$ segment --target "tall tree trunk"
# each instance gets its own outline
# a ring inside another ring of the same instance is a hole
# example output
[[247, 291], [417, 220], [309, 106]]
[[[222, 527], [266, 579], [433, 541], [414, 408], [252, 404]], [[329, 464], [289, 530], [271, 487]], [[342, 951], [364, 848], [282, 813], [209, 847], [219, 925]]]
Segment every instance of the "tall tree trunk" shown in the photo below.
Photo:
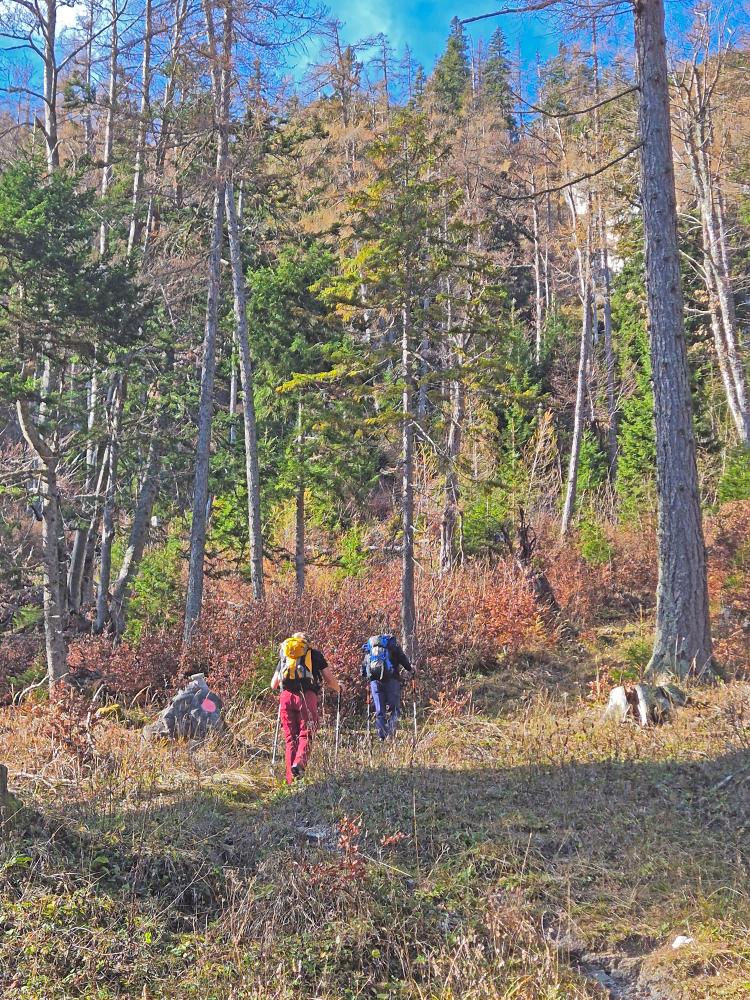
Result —
[[83, 596], [82, 591], [82, 583], [86, 557], [87, 540], [92, 521], [97, 499], [95, 493], [98, 476], [97, 472], [99, 453], [95, 434], [98, 411], [98, 377], [96, 367], [94, 367], [88, 385], [87, 416], [86, 474], [84, 488], [88, 510], [88, 518], [81, 518], [75, 530], [67, 579], [68, 605], [71, 611], [78, 613], [81, 609]]
[[39, 17], [42, 25], [43, 45], [43, 73], [44, 123], [47, 167], [50, 174], [60, 166], [57, 109], [57, 92], [58, 74], [55, 49], [56, 43], [57, 8], [58, 0], [46, 0], [46, 15], [43, 19], [40, 12]]
[[534, 273], [535, 281], [535, 308], [534, 312], [535, 328], [535, 361], [537, 365], [541, 365], [543, 344], [544, 302], [543, 281], [542, 273], [543, 267], [540, 239], [539, 208], [536, 196], [536, 180], [532, 171], [532, 210], [533, 232]]
[[142, 228], [140, 213], [145, 170], [146, 140], [150, 103], [152, 27], [152, 0], [145, 0], [144, 15], [144, 33], [142, 63], [140, 112], [136, 140], [136, 150], [134, 170], [132, 204], [130, 225], [127, 248], [127, 256], [131, 255], [135, 245], [139, 241]]
[[163, 177], [172, 127], [172, 123], [184, 29], [188, 8], [188, 0], [174, 0], [174, 21], [169, 54], [169, 73], [166, 80], [161, 107], [161, 126], [155, 152], [152, 190], [149, 197], [144, 228], [143, 250], [142, 259], [146, 262], [150, 249], [150, 242], [155, 216], [158, 210], [158, 186]]
[[690, 673], [700, 676], [711, 670], [713, 655], [710, 625], [705, 553], [683, 317], [683, 301], [680, 270], [663, 0], [639, 0], [634, 7], [637, 76], [640, 90], [639, 108], [641, 197], [645, 234], [646, 276], [656, 435], [658, 515], [658, 577], [655, 644], [648, 670], [651, 676], [666, 672], [684, 676]]
[[252, 588], [255, 600], [262, 600], [264, 596], [263, 547], [260, 494], [260, 478], [253, 378], [253, 366], [250, 351], [247, 318], [246, 286], [242, 265], [240, 239], [232, 183], [230, 179], [226, 186], [226, 206], [234, 295], [234, 307], [235, 325], [239, 355], [240, 374], [244, 400], [243, 415], [245, 438], [246, 477], [248, 500], [248, 524], [249, 532]]
[[561, 533], [564, 538], [570, 530], [577, 496], [577, 485], [580, 457], [580, 451], [584, 427], [588, 377], [588, 366], [590, 354], [592, 318], [592, 304], [590, 274], [587, 267], [584, 285], [582, 308], [583, 312], [578, 371], [574, 423], [565, 499], [562, 516]]
[[87, 11], [88, 16], [86, 24], [87, 40], [86, 49], [85, 84], [84, 139], [86, 152], [92, 162], [95, 157], [95, 144], [93, 123], [91, 110], [92, 104], [91, 97], [93, 92], [92, 75], [93, 61], [94, 14], [94, 0], [89, 0]]
[[301, 596], [305, 587], [305, 572], [306, 568], [305, 549], [305, 481], [303, 467], [303, 440], [302, 401], [298, 405], [297, 459], [298, 467], [297, 477], [296, 500], [295, 560], [295, 570], [297, 594]]
[[413, 424], [414, 382], [411, 322], [408, 304], [402, 307], [402, 375], [403, 381], [402, 406], [402, 573], [401, 620], [403, 647], [410, 660], [414, 661], [417, 653], [414, 573], [414, 433]]
[[109, 471], [109, 443], [101, 449], [101, 456], [98, 475], [94, 492], [93, 507], [87, 531], [83, 565], [80, 584], [79, 609], [91, 606], [94, 600], [94, 576], [97, 544], [100, 532], [103, 505]]
[[442, 574], [450, 572], [453, 568], [456, 560], [455, 543], [455, 533], [459, 512], [459, 494], [460, 490], [457, 465], [460, 457], [465, 406], [465, 386], [459, 377], [451, 383], [451, 412], [446, 447], [446, 455], [447, 465], [444, 488], [444, 506], [440, 530], [440, 548], [439, 567]]
[[704, 255], [703, 264], [704, 278], [708, 295], [712, 328], [721, 378], [724, 385], [729, 411], [741, 442], [750, 447], [750, 404], [746, 374], [740, 351], [736, 303], [732, 281], [731, 258], [723, 220], [723, 203], [712, 174], [709, 153], [711, 134], [711, 123], [704, 120], [710, 115], [710, 109], [691, 99], [690, 90], [682, 116], [684, 137], [696, 199], [701, 219]]
[[[586, 403], [590, 405], [590, 420], [594, 419], [593, 403], [590, 394], [590, 365], [592, 350], [592, 327], [594, 309], [591, 268], [592, 234], [593, 225], [591, 190], [588, 191], [587, 236], [585, 251], [581, 248], [578, 232], [578, 212], [572, 190], [568, 187], [565, 193], [570, 215], [577, 263], [582, 311], [582, 318], [573, 431], [566, 489], [561, 522], [561, 537], [565, 537], [570, 530], [577, 496], [577, 483], [581, 446], [584, 428]], [[569, 180], [566, 151], [562, 130], [558, 121], [556, 125], [564, 166], [565, 179]]]
[[104, 629], [109, 617], [109, 592], [111, 577], [112, 550], [115, 534], [116, 495], [117, 485], [117, 470], [119, 458], [122, 417], [126, 393], [126, 380], [124, 375], [118, 373], [115, 377], [115, 386], [109, 432], [107, 484], [102, 513], [102, 530], [100, 560], [100, 570], [97, 594], [96, 616], [94, 626], [94, 632], [99, 635]]
[[[117, 65], [119, 54], [119, 36], [117, 0], [111, 0], [111, 41], [109, 67], [108, 98], [102, 156], [103, 164], [101, 183], [101, 197], [105, 198], [110, 187], [112, 175], [112, 164], [114, 140], [114, 127], [117, 99]], [[100, 228], [99, 251], [102, 256], [106, 253], [108, 240], [106, 220], [103, 220]]]
[[183, 641], [189, 645], [201, 611], [204, 581], [204, 568], [211, 436], [214, 400], [214, 384], [219, 298], [220, 290], [219, 285], [225, 197], [225, 183], [217, 169], [213, 211], [213, 220], [209, 256], [207, 305], [204, 337], [195, 465], [189, 564]]
[[110, 607], [110, 619], [113, 631], [117, 639], [121, 637], [126, 627], [128, 607], [131, 595], [131, 586], [140, 563], [148, 539], [150, 522], [158, 488], [163, 449], [162, 441], [166, 423], [166, 413], [163, 405], [157, 404], [158, 408], [155, 416], [149, 441], [149, 449], [141, 487], [130, 533], [129, 540], [117, 578], [112, 588]]
[[229, 444], [233, 447], [236, 442], [236, 420], [238, 393], [238, 373], [236, 351], [237, 338], [235, 329], [232, 338], [230, 360], [230, 380], [229, 403], [228, 407], [230, 416], [229, 435]]
[[[604, 338], [608, 421], [607, 436], [608, 467], [610, 481], [614, 482], [616, 476], [618, 445], [616, 383], [616, 360], [613, 347], [611, 309], [611, 278], [609, 260], [606, 215], [603, 192], [599, 189], [597, 200], [597, 213], [603, 318], [604, 322]], [[595, 16], [592, 20], [592, 47], [594, 78], [594, 96], [597, 106], [601, 97], [598, 53], [597, 24]], [[601, 133], [601, 120], [598, 106], [594, 111], [594, 122], [595, 144], [597, 166], [602, 164]]]
[[602, 302], [604, 325], [604, 339], [608, 420], [607, 437], [608, 465], [610, 481], [614, 482], [616, 476], [618, 452], [618, 434], [616, 372], [617, 362], [614, 350], [612, 332], [611, 293], [611, 281], [606, 228], [603, 209], [600, 205], [599, 218], [600, 262], [602, 281]]
[[239, 353], [240, 376], [243, 393], [243, 419], [245, 438], [246, 480], [248, 499], [248, 525], [251, 579], [254, 598], [261, 601], [264, 596], [263, 542], [261, 514], [260, 477], [254, 393], [253, 364], [250, 350], [247, 317], [247, 294], [242, 260], [240, 232], [231, 173], [229, 141], [231, 78], [235, 42], [233, 0], [225, 0], [222, 45], [222, 60], [219, 64], [214, 26], [209, 4], [206, 4], [206, 24], [209, 48], [214, 65], [212, 78], [219, 137], [220, 175], [226, 178], [225, 191], [226, 213], [234, 298], [235, 331]]
[[[190, 643], [201, 612], [204, 582], [205, 546], [209, 508], [209, 490], [210, 449], [214, 402], [214, 382], [216, 362], [216, 340], [220, 291], [220, 271], [227, 184], [227, 167], [226, 130], [223, 124], [227, 119], [223, 104], [228, 98], [230, 63], [226, 53], [220, 58], [217, 47], [213, 13], [213, 0], [204, 0], [203, 5], [209, 51], [209, 60], [214, 100], [214, 123], [217, 139], [216, 173], [212, 229], [209, 259], [208, 288], [196, 451], [188, 581], [183, 640], [186, 646]], [[230, 9], [225, 9], [225, 22], [231, 15]]]
[[61, 528], [57, 474], [58, 458], [34, 424], [26, 403], [19, 400], [17, 406], [19, 424], [25, 439], [44, 468], [43, 478], [42, 541], [44, 582], [43, 593], [46, 660], [50, 693], [54, 693], [55, 687], [68, 676], [65, 630], [64, 596], [65, 578], [61, 570], [59, 547]]

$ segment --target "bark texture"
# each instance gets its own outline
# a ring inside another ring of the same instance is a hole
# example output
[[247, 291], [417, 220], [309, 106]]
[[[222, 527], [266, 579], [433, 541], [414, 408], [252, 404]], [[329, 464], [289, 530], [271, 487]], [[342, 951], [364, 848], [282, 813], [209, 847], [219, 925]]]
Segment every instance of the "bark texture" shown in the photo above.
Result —
[[67, 647], [65, 635], [65, 598], [64, 591], [66, 584], [59, 557], [59, 542], [61, 531], [61, 522], [57, 479], [58, 457], [34, 424], [28, 409], [28, 404], [19, 400], [17, 404], [17, 412], [20, 426], [25, 439], [36, 455], [43, 467], [42, 486], [42, 504], [43, 593], [46, 658], [49, 684], [51, 693], [67, 676]]
[[264, 596], [263, 545], [260, 496], [260, 477], [253, 377], [253, 364], [250, 351], [247, 317], [247, 299], [244, 273], [242, 265], [239, 228], [235, 205], [233, 186], [231, 180], [226, 184], [226, 205], [231, 264], [233, 281], [235, 327], [238, 347], [240, 375], [243, 394], [243, 417], [245, 440], [246, 478], [248, 498], [248, 524], [250, 547], [251, 579], [254, 598], [261, 601]]
[[204, 571], [211, 433], [213, 415], [216, 354], [216, 337], [218, 318], [220, 269], [225, 197], [225, 182], [217, 175], [213, 209], [213, 218], [208, 271], [208, 290], [204, 338], [195, 465], [189, 564], [183, 641], [189, 645], [201, 611], [204, 581]]
[[657, 462], [658, 528], [658, 578], [655, 645], [648, 672], [702, 675], [712, 668], [712, 650], [704, 543], [683, 316], [683, 301], [679, 261], [675, 184], [673, 166], [663, 0], [640, 0], [635, 6], [636, 59], [640, 97], [639, 110], [642, 207], [645, 234], [647, 299], [653, 382]]
[[402, 376], [403, 380], [402, 405], [402, 576], [401, 621], [404, 649], [411, 662], [415, 661], [417, 651], [414, 576], [414, 438], [413, 416], [414, 390], [413, 358], [411, 324], [408, 306], [402, 308]]

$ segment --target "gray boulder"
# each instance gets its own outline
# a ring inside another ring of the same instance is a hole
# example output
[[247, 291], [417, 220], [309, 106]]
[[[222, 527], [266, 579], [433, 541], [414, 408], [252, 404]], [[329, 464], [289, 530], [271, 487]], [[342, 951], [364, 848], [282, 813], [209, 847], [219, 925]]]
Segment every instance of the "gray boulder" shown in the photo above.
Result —
[[204, 739], [209, 733], [222, 731], [224, 724], [222, 713], [223, 704], [221, 698], [210, 690], [203, 673], [192, 675], [186, 687], [177, 692], [155, 721], [144, 726], [143, 737], [147, 739]]

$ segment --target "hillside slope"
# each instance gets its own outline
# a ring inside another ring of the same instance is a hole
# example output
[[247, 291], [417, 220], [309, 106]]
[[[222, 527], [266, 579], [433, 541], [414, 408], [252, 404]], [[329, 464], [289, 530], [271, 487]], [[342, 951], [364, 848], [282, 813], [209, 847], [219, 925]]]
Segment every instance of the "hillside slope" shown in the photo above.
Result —
[[[113, 720], [94, 727], [92, 750], [79, 719], [51, 714], [44, 705], [5, 710], [0, 720], [0, 752], [24, 808], [5, 823], [0, 850], [0, 983], [5, 997], [42, 998], [351, 998], [664, 998], [728, 1000], [747, 996], [750, 988], [750, 896], [746, 877], [750, 844], [750, 689], [746, 684], [698, 692], [672, 725], [650, 730], [601, 725], [601, 707], [556, 689], [500, 703], [498, 678], [474, 682], [473, 702], [445, 699], [419, 708], [416, 744], [408, 718], [393, 748], [370, 747], [362, 718], [344, 719], [338, 756], [329, 712], [306, 781], [289, 790], [269, 774], [274, 704], [267, 702], [235, 712], [234, 723], [258, 756], [221, 744], [200, 748], [141, 745], [138, 731]], [[560, 672], [574, 688], [582, 668], [571, 662]], [[678, 951], [671, 946], [678, 934], [694, 939]]]

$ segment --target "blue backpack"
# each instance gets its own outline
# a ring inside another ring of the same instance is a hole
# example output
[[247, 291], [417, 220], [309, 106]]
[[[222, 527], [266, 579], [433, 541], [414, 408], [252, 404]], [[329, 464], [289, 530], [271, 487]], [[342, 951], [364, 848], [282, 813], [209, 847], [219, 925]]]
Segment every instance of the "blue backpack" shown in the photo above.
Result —
[[382, 681], [395, 675], [396, 671], [390, 656], [390, 646], [393, 640], [393, 636], [387, 635], [376, 635], [369, 638], [362, 648], [366, 655], [365, 666], [365, 673], [368, 680]]

